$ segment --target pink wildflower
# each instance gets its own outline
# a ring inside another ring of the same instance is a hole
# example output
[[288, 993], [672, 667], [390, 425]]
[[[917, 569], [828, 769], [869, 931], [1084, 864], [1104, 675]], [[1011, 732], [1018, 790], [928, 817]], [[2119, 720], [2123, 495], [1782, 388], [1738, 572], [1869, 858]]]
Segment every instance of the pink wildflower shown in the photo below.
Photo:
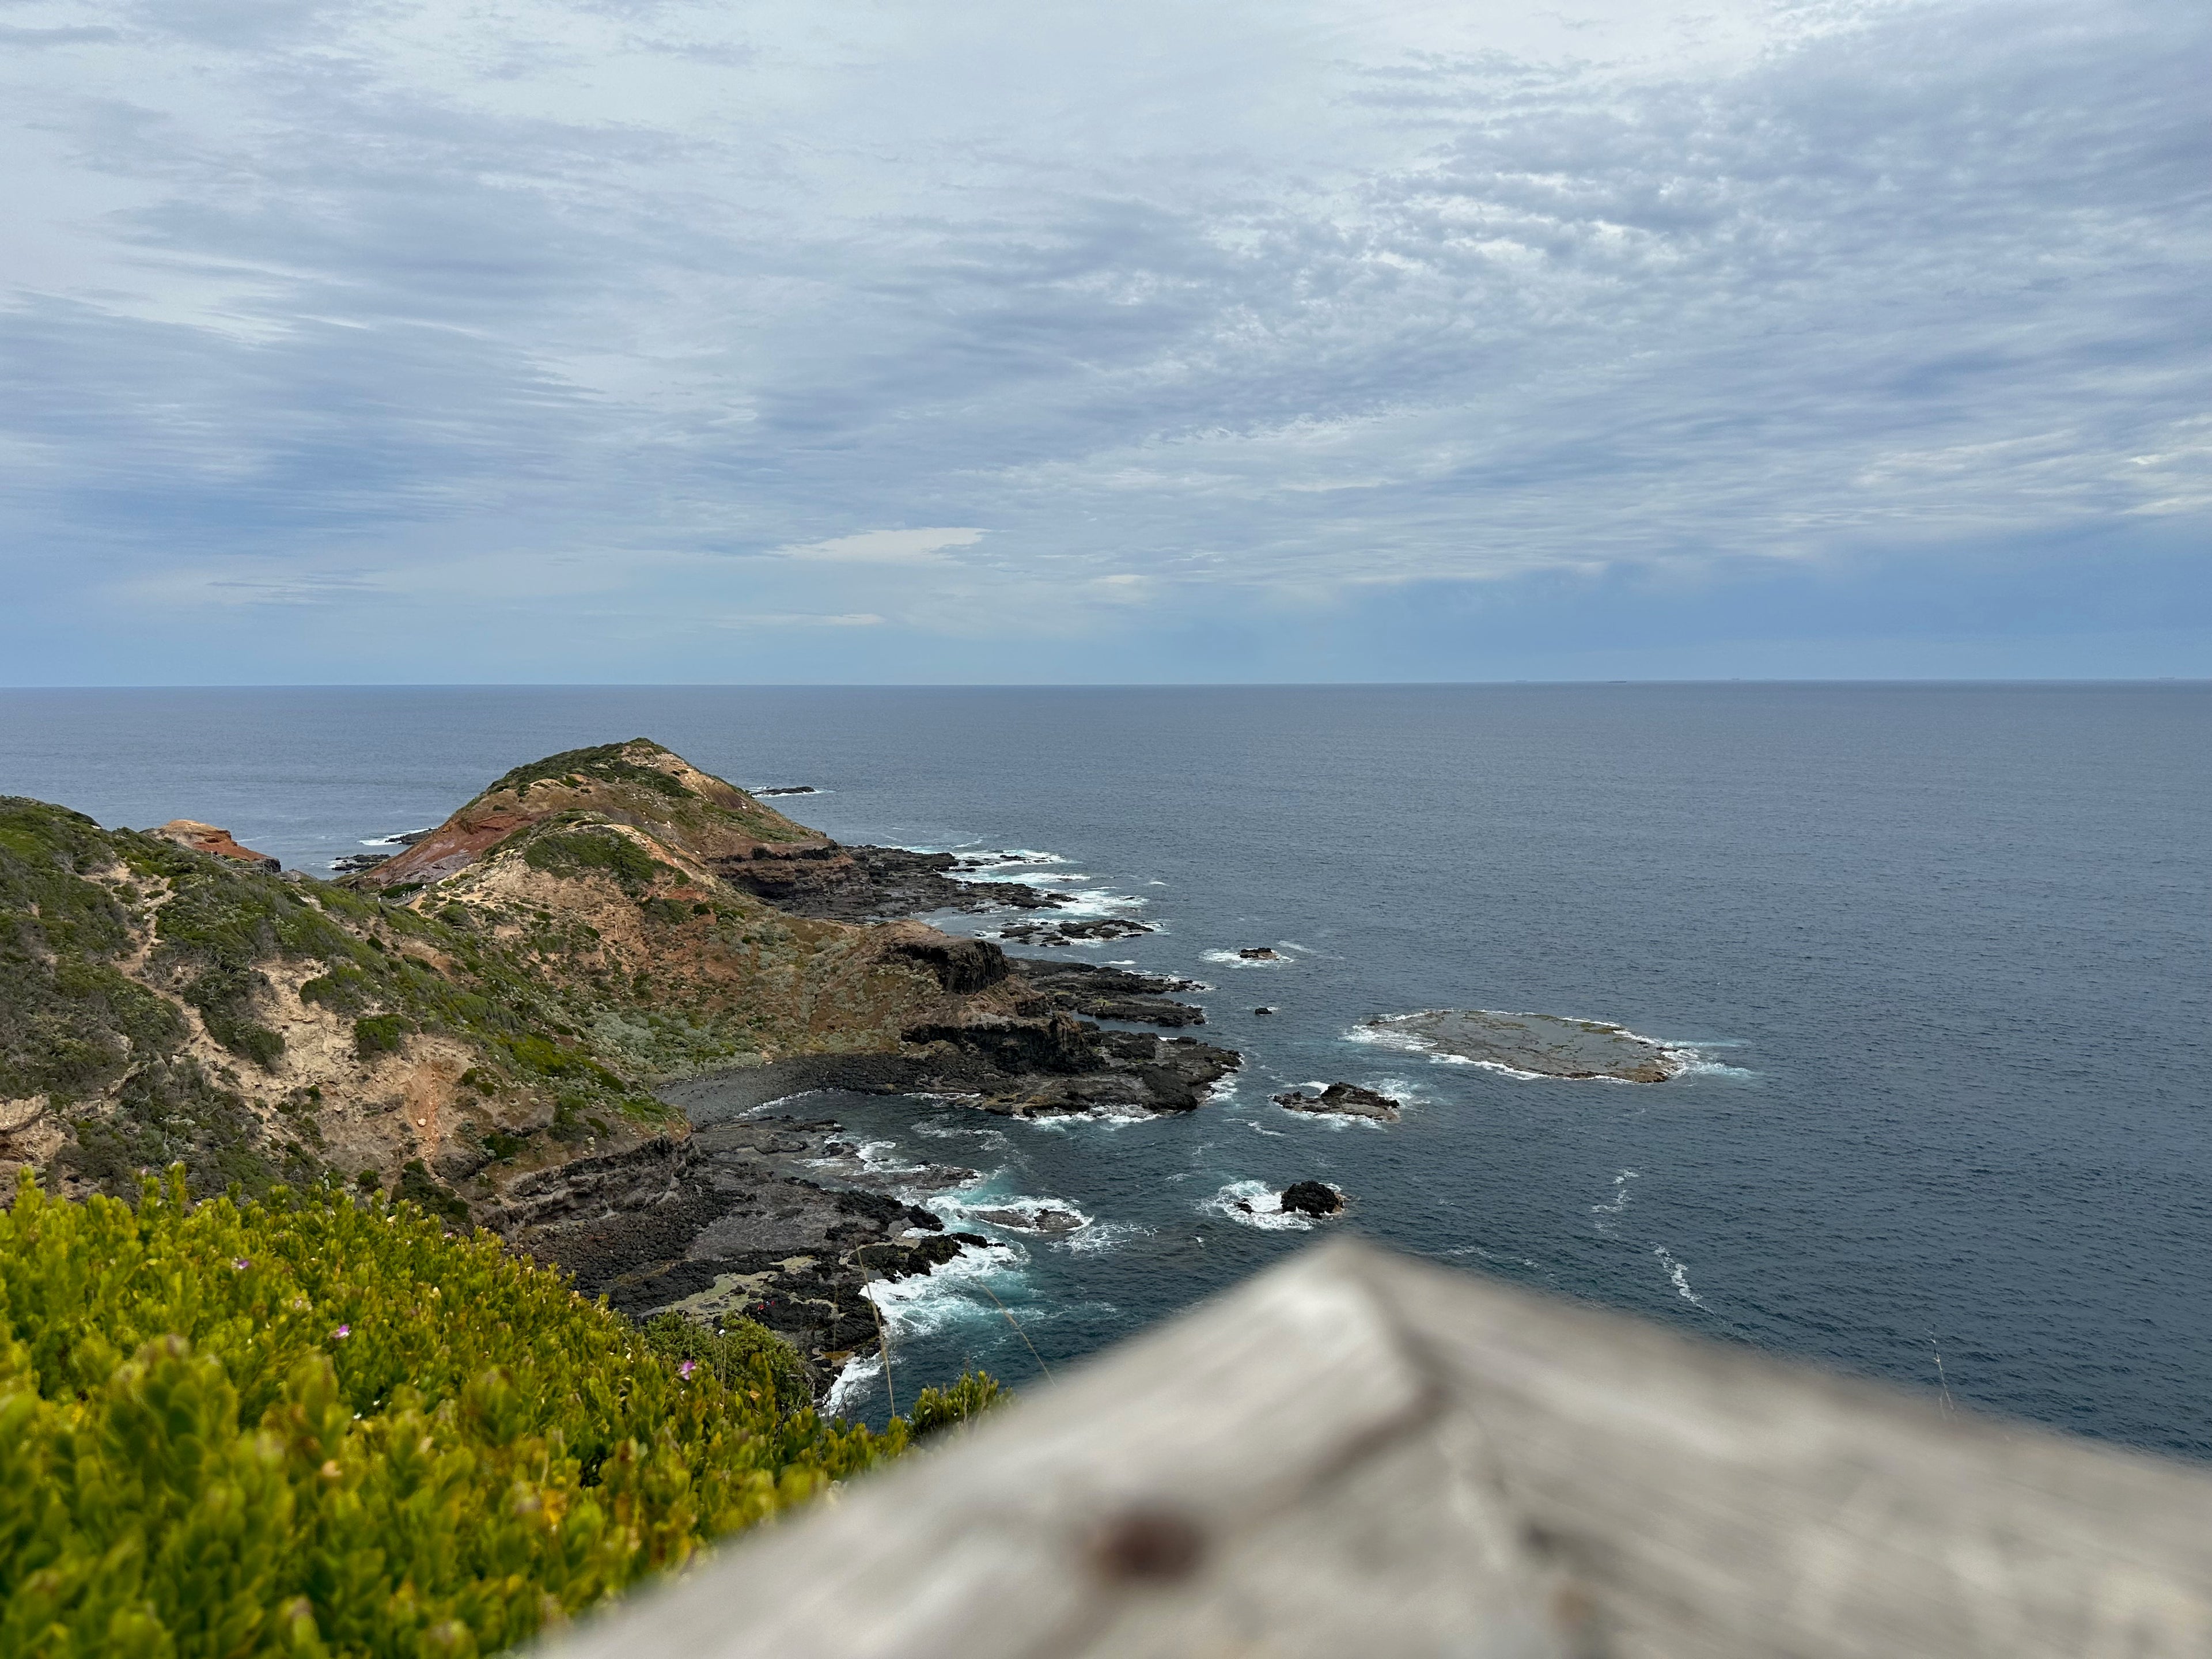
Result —
[[252, 1266], [250, 1259], [241, 1257], [234, 1259], [233, 1264], [234, 1270], [242, 1271], [246, 1270]]
[[696, 1362], [690, 1359], [685, 1359], [679, 1364], [678, 1370], [681, 1376], [689, 1378], [696, 1368]]
[[332, 1334], [334, 1339], [344, 1339], [349, 1336], [350, 1333], [349, 1324], [341, 1324]]

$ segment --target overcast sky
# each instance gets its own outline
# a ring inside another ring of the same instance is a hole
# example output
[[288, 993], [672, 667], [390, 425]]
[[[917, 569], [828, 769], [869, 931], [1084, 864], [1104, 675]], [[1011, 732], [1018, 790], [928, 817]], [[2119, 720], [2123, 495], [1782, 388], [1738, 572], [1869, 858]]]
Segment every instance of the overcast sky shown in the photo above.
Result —
[[2212, 8], [2203, 1], [1592, 0], [810, 3], [615, 0], [0, 0], [0, 683], [1320, 679], [2212, 674]]

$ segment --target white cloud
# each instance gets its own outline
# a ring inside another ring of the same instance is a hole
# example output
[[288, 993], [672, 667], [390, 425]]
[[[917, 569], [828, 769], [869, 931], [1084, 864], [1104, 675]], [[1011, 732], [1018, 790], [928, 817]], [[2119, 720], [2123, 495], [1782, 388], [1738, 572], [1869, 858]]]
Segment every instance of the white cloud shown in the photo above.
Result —
[[772, 549], [772, 556], [802, 560], [852, 563], [913, 563], [938, 562], [945, 549], [974, 545], [986, 532], [977, 528], [924, 528], [906, 530], [889, 529], [860, 532], [823, 541]]
[[2212, 207], [2199, 68], [2212, 44], [2203, 0], [1626, 1], [1376, 9], [1348, 0], [1032, 13], [988, 0], [825, 14], [797, 2], [508, 0], [495, 7], [11, 0], [8, 20], [45, 44], [0, 57], [9, 262], [0, 298], [0, 568], [32, 647], [58, 655], [118, 605], [320, 606], [376, 638], [448, 629], [453, 652], [521, 616], [618, 615], [643, 656], [723, 615], [808, 631], [882, 614], [962, 639], [1139, 614], [1130, 599], [1173, 592], [1179, 615], [1234, 617], [1261, 597], [1409, 584], [1846, 562], [1907, 545], [1926, 561], [2009, 537], [2185, 537], [2212, 524], [2202, 434], [2212, 401]]

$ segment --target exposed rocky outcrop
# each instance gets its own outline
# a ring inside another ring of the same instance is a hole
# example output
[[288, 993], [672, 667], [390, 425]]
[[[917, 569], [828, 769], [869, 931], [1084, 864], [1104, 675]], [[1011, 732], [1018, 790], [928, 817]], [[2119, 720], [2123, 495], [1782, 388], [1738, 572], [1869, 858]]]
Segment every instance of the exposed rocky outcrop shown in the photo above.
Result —
[[1138, 973], [1111, 966], [1033, 957], [1006, 957], [1011, 972], [1058, 1007], [1093, 1019], [1110, 1019], [1174, 1028], [1204, 1024], [1206, 1018], [1203, 1009], [1176, 1000], [1169, 994], [1203, 989], [1199, 981]]
[[580, 1159], [512, 1182], [487, 1218], [514, 1247], [571, 1271], [586, 1294], [605, 1294], [615, 1306], [640, 1317], [672, 1310], [708, 1322], [737, 1315], [756, 1320], [793, 1342], [808, 1362], [818, 1392], [848, 1352], [878, 1340], [875, 1313], [861, 1292], [869, 1282], [926, 1273], [966, 1252], [993, 1248], [979, 1235], [947, 1232], [939, 1218], [884, 1191], [831, 1186], [812, 1179], [838, 1133], [836, 1124], [770, 1119], [706, 1129], [684, 1140], [663, 1138], [610, 1155]]
[[1279, 1194], [1279, 1208], [1282, 1212], [1322, 1218], [1337, 1214], [1345, 1207], [1344, 1197], [1336, 1188], [1317, 1181], [1309, 1180], [1293, 1183]]
[[952, 872], [969, 867], [953, 854], [871, 846], [838, 847], [832, 843], [824, 852], [805, 851], [787, 856], [771, 849], [714, 866], [724, 879], [794, 915], [860, 922], [953, 911], [974, 913], [1004, 908], [1043, 909], [1067, 902], [1068, 896], [1020, 883], [964, 881]]
[[1006, 980], [1012, 964], [998, 945], [983, 940], [955, 937], [908, 920], [887, 925], [878, 935], [881, 950], [922, 965], [936, 978], [941, 988], [949, 993], [963, 994], [984, 991]]
[[1273, 1103], [1291, 1111], [1359, 1117], [1382, 1121], [1395, 1121], [1400, 1118], [1402, 1103], [1394, 1097], [1357, 1085], [1339, 1082], [1329, 1084], [1318, 1096], [1295, 1091], [1272, 1096]]
[[660, 1095], [700, 1125], [729, 1121], [766, 1105], [814, 1091], [936, 1094], [1004, 1115], [1037, 1116], [1099, 1111], [1127, 1114], [1188, 1112], [1203, 1104], [1215, 1085], [1243, 1063], [1237, 1053], [1184, 1038], [1165, 1039], [1148, 1033], [1103, 1030], [1060, 1014], [1048, 1036], [1040, 1036], [1028, 1021], [918, 1028], [902, 1054], [813, 1054], [718, 1073], [665, 1085]]
[[1667, 1081], [1685, 1071], [1694, 1056], [1612, 1023], [1547, 1015], [1474, 1011], [1433, 1010], [1368, 1021], [1369, 1029], [1406, 1047], [1538, 1077], [1650, 1084]]
[[1118, 917], [1109, 917], [1084, 920], [1025, 920], [1005, 924], [997, 930], [997, 937], [1006, 941], [1043, 948], [1110, 942], [1158, 931], [1156, 925]]
[[1074, 1232], [1085, 1224], [1083, 1217], [1072, 1210], [1052, 1205], [1040, 1205], [1024, 1208], [997, 1208], [967, 1211], [967, 1214], [971, 1219], [1011, 1231], [1054, 1236]]
[[231, 860], [271, 874], [282, 870], [279, 860], [240, 845], [227, 829], [179, 817], [146, 832], [194, 851]]

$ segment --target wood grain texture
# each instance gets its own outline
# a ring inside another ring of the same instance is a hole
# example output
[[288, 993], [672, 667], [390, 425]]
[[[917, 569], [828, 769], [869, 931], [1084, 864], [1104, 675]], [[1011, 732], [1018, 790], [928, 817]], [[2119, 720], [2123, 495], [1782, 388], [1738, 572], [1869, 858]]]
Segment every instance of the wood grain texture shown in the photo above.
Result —
[[1036, 1391], [958, 1437], [746, 1540], [555, 1644], [559, 1659], [651, 1654], [735, 1659], [1014, 1659], [1018, 1656], [1464, 1655], [1465, 1659], [2157, 1659], [2212, 1654], [2212, 1474], [2012, 1425], [1939, 1413], [1915, 1399], [1339, 1241], [1319, 1247]]

